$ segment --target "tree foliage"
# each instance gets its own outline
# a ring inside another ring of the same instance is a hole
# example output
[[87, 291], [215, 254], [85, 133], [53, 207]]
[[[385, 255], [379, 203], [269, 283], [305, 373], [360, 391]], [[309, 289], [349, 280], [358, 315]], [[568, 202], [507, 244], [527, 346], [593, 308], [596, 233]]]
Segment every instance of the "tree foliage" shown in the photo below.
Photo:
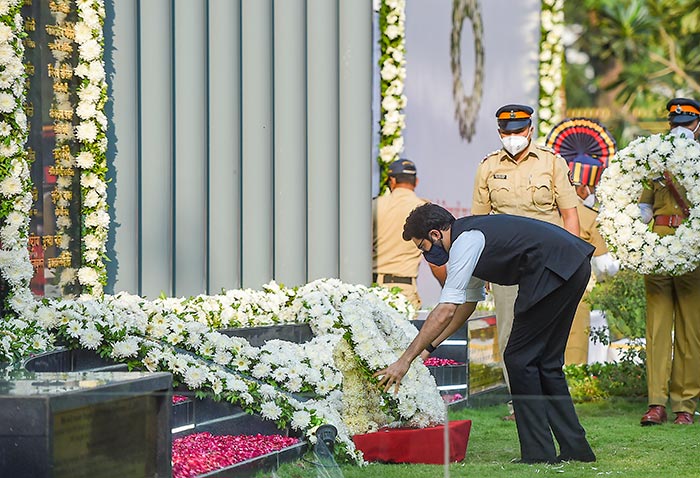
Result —
[[586, 55], [589, 61], [576, 65], [570, 64], [567, 76], [567, 97], [570, 107], [609, 106], [626, 126], [639, 129], [644, 127], [639, 121], [649, 120], [664, 121], [666, 116], [664, 106], [670, 98], [679, 96], [700, 98], [700, 11], [697, 0], [580, 0], [565, 2], [566, 21], [578, 35], [577, 40], [568, 47]]

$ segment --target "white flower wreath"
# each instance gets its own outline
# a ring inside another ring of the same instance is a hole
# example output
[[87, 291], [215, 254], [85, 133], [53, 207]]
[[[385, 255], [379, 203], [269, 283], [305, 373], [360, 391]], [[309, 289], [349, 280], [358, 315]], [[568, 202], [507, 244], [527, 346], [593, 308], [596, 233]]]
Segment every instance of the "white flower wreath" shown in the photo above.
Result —
[[[610, 164], [603, 174], [596, 192], [603, 206], [598, 218], [601, 233], [623, 266], [643, 274], [653, 273], [679, 275], [694, 269], [700, 261], [700, 144], [692, 140], [666, 135], [657, 134], [636, 139], [611, 159]], [[690, 208], [690, 214], [677, 229], [673, 235], [662, 236], [652, 231], [649, 225], [642, 222], [638, 203], [644, 184], [663, 176], [664, 171], [669, 171], [686, 190]]]

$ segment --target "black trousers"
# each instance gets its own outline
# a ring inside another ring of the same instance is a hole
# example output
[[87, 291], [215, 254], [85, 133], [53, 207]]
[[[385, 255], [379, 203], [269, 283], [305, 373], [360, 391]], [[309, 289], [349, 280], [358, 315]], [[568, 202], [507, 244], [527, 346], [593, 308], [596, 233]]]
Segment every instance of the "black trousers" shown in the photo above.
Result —
[[515, 316], [512, 331], [504, 353], [504, 360], [509, 376], [514, 409], [523, 462], [556, 462], [557, 454], [551, 433], [559, 444], [560, 458], [587, 461], [596, 459], [586, 439], [584, 430], [577, 417], [562, 368], [564, 361], [564, 353], [568, 337], [577, 306], [584, 292], [590, 276], [590, 263], [586, 260], [568, 281], [562, 281], [562, 285], [526, 311]]

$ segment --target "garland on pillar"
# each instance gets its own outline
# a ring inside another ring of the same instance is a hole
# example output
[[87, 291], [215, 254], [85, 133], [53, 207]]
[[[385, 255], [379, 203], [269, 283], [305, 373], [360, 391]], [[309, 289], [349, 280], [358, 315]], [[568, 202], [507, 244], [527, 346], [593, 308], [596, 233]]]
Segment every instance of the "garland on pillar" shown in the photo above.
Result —
[[40, 338], [34, 341], [32, 332], [25, 333], [26, 324], [16, 318], [24, 308], [24, 304], [34, 300], [29, 287], [33, 272], [28, 250], [29, 214], [33, 204], [32, 189], [29, 164], [24, 146], [27, 140], [27, 118], [25, 110], [26, 93], [25, 88], [27, 76], [23, 62], [24, 46], [22, 39], [25, 34], [21, 12], [22, 0], [0, 2], [0, 64], [2, 68], [0, 75], [0, 270], [3, 282], [3, 329], [0, 335], [0, 350], [6, 351], [11, 348], [22, 350], [46, 346]]
[[556, 124], [563, 119], [565, 107], [563, 93], [563, 72], [564, 50], [562, 39], [564, 25], [563, 0], [542, 0], [540, 20], [541, 38], [540, 36], [539, 75], [538, 134], [542, 137], [546, 136]]
[[106, 254], [106, 244], [110, 223], [110, 218], [107, 209], [106, 163], [107, 140], [106, 136], [107, 118], [103, 111], [107, 100], [107, 88], [104, 64], [104, 38], [103, 29], [105, 14], [104, 0], [77, 0], [79, 21], [75, 24], [75, 39], [79, 46], [79, 60], [74, 72], [81, 80], [77, 93], [79, 99], [76, 113], [80, 120], [76, 128], [76, 136], [80, 145], [80, 151], [76, 158], [76, 164], [81, 171], [80, 177], [82, 217], [81, 241], [82, 266], [78, 271], [77, 277], [82, 289], [83, 293], [98, 297], [103, 294], [103, 288], [107, 282], [106, 267], [104, 261]]
[[380, 89], [381, 93], [379, 155], [377, 159], [380, 169], [380, 194], [386, 190], [386, 184], [388, 165], [399, 158], [404, 146], [402, 132], [405, 127], [405, 115], [401, 112], [406, 105], [407, 100], [403, 92], [406, 72], [405, 65], [405, 0], [382, 0], [379, 6], [380, 56], [379, 62], [380, 72]]

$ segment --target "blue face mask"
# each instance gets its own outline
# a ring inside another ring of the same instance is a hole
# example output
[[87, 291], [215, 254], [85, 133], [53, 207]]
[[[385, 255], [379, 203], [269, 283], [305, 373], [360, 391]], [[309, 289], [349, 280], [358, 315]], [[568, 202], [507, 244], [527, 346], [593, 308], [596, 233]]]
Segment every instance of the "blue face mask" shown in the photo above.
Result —
[[442, 244], [438, 245], [435, 241], [432, 245], [429, 251], [422, 252], [426, 261], [432, 264], [437, 266], [441, 266], [447, 263], [449, 258], [449, 254], [444, 248]]

